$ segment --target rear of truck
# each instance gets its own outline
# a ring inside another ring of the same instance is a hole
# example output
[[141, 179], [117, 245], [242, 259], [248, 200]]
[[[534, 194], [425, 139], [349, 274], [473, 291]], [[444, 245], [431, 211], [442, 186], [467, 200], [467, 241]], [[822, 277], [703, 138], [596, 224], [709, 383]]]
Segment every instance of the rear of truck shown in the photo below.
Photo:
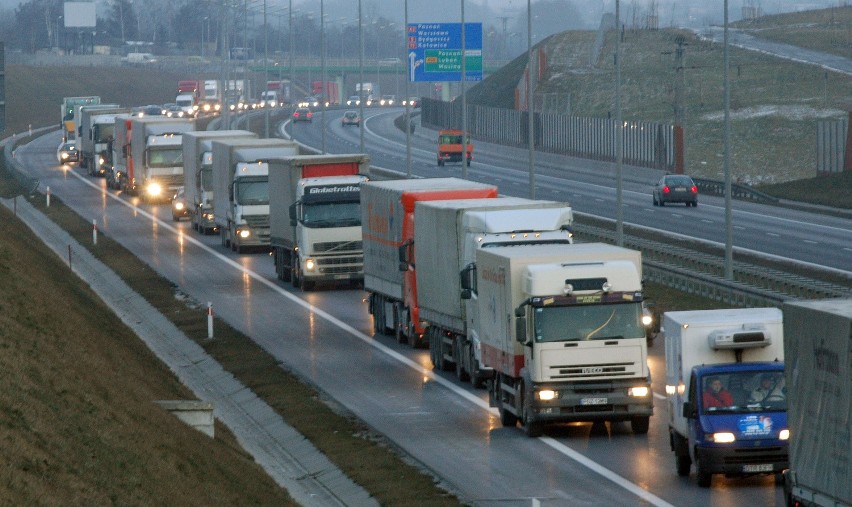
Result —
[[852, 299], [827, 299], [829, 300], [787, 302], [783, 306], [785, 340], [784, 344], [788, 365], [786, 372], [791, 439], [790, 448], [790, 467], [784, 477], [785, 500], [787, 506], [852, 507]]
[[629, 421], [635, 434], [646, 434], [653, 410], [647, 349], [642, 321], [641, 258], [639, 252], [603, 244], [535, 245], [479, 250], [473, 271], [465, 285], [479, 301], [477, 331], [482, 342], [484, 364], [495, 369], [495, 376], [489, 383], [490, 403], [498, 408], [503, 426], [514, 426], [518, 421], [529, 436], [541, 436], [545, 424], [581, 421]]
[[[497, 187], [455, 178], [433, 178], [378, 181], [371, 181], [362, 185], [362, 222], [364, 242], [364, 287], [369, 294], [370, 312], [374, 318], [375, 333], [394, 333], [399, 342], [406, 341], [413, 346], [422, 345], [425, 338], [425, 329], [420, 321], [416, 290], [415, 251], [415, 204], [420, 201], [483, 198], [497, 198]], [[407, 263], [401, 264], [402, 259], [407, 259]]]
[[[694, 463], [699, 487], [710, 487], [713, 474], [737, 475], [778, 474], [788, 467], [788, 445], [787, 406], [784, 381], [784, 334], [781, 311], [776, 308], [749, 308], [672, 312], [664, 314], [662, 327], [666, 345], [666, 391], [669, 407], [670, 446], [675, 455], [677, 474], [687, 477]], [[761, 395], [763, 387], [769, 390]]]
[[463, 131], [459, 130], [444, 129], [439, 131], [438, 138], [438, 143], [437, 166], [444, 166], [447, 162], [462, 163], [466, 163], [469, 167], [473, 158], [473, 145], [471, 142], [469, 134], [465, 135]]
[[360, 190], [369, 170], [369, 158], [362, 154], [344, 154], [340, 155], [307, 155], [272, 161], [270, 167], [270, 238], [278, 278], [306, 290], [319, 283], [349, 284], [363, 281], [363, 255]]

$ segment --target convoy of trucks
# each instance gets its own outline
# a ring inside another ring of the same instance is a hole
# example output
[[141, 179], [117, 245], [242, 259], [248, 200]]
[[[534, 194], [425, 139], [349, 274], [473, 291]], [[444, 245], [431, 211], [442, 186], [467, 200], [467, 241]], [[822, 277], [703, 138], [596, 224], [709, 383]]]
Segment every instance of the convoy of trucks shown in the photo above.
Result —
[[473, 326], [473, 300], [462, 298], [460, 272], [475, 260], [476, 249], [495, 248], [532, 244], [553, 244], [570, 245], [572, 241], [572, 209], [565, 203], [510, 197], [497, 198], [424, 201], [416, 203], [414, 216], [415, 230], [413, 245], [417, 245], [416, 270], [409, 256], [410, 248], [403, 249], [403, 262], [416, 272], [416, 286], [420, 318], [428, 323], [427, 334], [433, 363], [444, 371], [454, 365], [457, 377], [461, 380], [469, 379], [473, 385], [479, 387], [494, 371], [482, 365], [479, 335], [468, 332]]
[[793, 334], [786, 341], [782, 313], [778, 308], [748, 308], [666, 312], [663, 316], [666, 356], [666, 392], [668, 401], [670, 445], [675, 454], [677, 475], [688, 476], [694, 463], [699, 487], [710, 487], [713, 474], [737, 475], [779, 474], [788, 467], [788, 443], [791, 435], [787, 425], [787, 404], [784, 386], [784, 342], [800, 340], [800, 336]]
[[141, 195], [146, 202], [160, 202], [172, 196], [178, 187], [182, 186], [184, 182], [183, 172], [184, 168], [183, 158], [182, 133], [195, 130], [195, 119], [170, 118], [159, 116], [148, 116], [131, 118], [130, 146], [129, 153], [130, 160], [126, 163], [127, 177], [124, 181], [125, 189], [132, 194]]
[[265, 102], [268, 107], [277, 107], [282, 106], [291, 102], [290, 96], [290, 85], [289, 81], [283, 80], [269, 80], [266, 89], [261, 95], [261, 100]]
[[[497, 198], [497, 187], [456, 178], [431, 178], [381, 181], [371, 181], [363, 184], [361, 192], [364, 259], [364, 286], [369, 295], [369, 310], [374, 318], [374, 326], [377, 333], [393, 333], [400, 342], [406, 341], [413, 346], [425, 345], [425, 329], [419, 315], [416, 287], [416, 270], [413, 269], [416, 245], [412, 245], [415, 233], [415, 205], [418, 201], [483, 198]], [[400, 264], [400, 247], [408, 249], [409, 264], [402, 271]]]
[[269, 205], [269, 160], [299, 155], [299, 147], [295, 142], [278, 139], [235, 139], [231, 140], [214, 140], [212, 144], [213, 162], [213, 209], [215, 225], [219, 228], [222, 245], [229, 247], [240, 254], [245, 248], [270, 247]]
[[214, 140], [228, 140], [257, 138], [256, 134], [243, 130], [221, 130], [217, 131], [192, 131], [183, 133], [182, 138], [184, 173], [184, 196], [189, 212], [189, 216], [192, 227], [203, 234], [208, 234], [217, 231], [213, 213], [213, 167], [212, 144]]
[[307, 291], [318, 283], [350, 283], [363, 281], [363, 255], [360, 198], [360, 188], [369, 170], [369, 158], [362, 154], [345, 155], [306, 155], [269, 160], [269, 191], [270, 237], [277, 277], [292, 282], [293, 286]]
[[828, 299], [824, 300], [786, 302], [783, 306], [784, 350], [788, 365], [785, 374], [790, 439], [789, 470], [784, 473], [785, 502], [788, 507], [797, 506], [839, 507], [852, 505], [852, 405], [852, 299]]
[[112, 148], [116, 118], [121, 115], [130, 113], [130, 109], [122, 107], [116, 104], [111, 105], [85, 106], [81, 108], [80, 121], [78, 132], [78, 149], [80, 160], [80, 167], [86, 169], [91, 176], [104, 176], [110, 156], [106, 153]]
[[63, 141], [72, 141], [76, 139], [77, 135], [77, 128], [79, 121], [78, 115], [80, 106], [96, 105], [101, 103], [101, 98], [98, 96], [82, 96], [80, 97], [64, 97], [61, 104], [60, 127], [63, 133]]

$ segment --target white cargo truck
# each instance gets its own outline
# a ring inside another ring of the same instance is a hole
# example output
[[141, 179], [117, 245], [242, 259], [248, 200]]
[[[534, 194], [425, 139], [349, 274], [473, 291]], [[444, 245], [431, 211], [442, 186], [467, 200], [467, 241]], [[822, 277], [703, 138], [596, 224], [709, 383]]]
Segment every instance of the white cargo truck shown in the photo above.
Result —
[[216, 231], [215, 221], [213, 215], [213, 195], [212, 142], [216, 140], [257, 138], [257, 134], [244, 130], [222, 130], [218, 131], [195, 131], [183, 133], [182, 139], [184, 170], [184, 197], [189, 208], [191, 226], [203, 234], [207, 234]]
[[645, 331], [642, 324], [641, 252], [600, 243], [566, 245], [534, 245], [476, 250], [476, 262], [462, 271], [463, 297], [475, 298], [476, 313], [470, 333], [477, 333], [481, 342], [483, 364], [496, 372], [489, 382], [490, 405], [498, 408], [502, 425], [510, 427], [519, 422], [528, 436], [542, 435], [545, 424], [581, 421], [629, 421], [635, 434], [647, 434], [653, 403]]
[[99, 104], [83, 105], [76, 106], [75, 114], [74, 114], [76, 129], [74, 141], [77, 151], [81, 154], [80, 167], [87, 167], [83, 161], [82, 152], [85, 147], [84, 142], [88, 142], [87, 136], [88, 126], [84, 127], [83, 122], [83, 114], [88, 115], [95, 111], [115, 109], [122, 107], [117, 104]]
[[788, 465], [788, 432], [784, 383], [784, 333], [781, 310], [775, 308], [748, 308], [665, 312], [661, 332], [665, 337], [666, 359], [666, 391], [669, 409], [670, 448], [675, 452], [677, 475], [688, 476], [694, 462], [699, 486], [710, 487], [713, 473], [734, 476], [760, 474], [780, 474]]
[[182, 133], [195, 130], [195, 120], [150, 116], [145, 117], [134, 117], [131, 121], [130, 158], [127, 165], [127, 178], [125, 184], [126, 190], [132, 194], [141, 195], [146, 202], [163, 202], [169, 199], [184, 182], [183, 169], [184, 171], [182, 140]]
[[105, 164], [112, 157], [107, 155], [107, 151], [111, 150], [115, 134], [115, 122], [117, 117], [130, 113], [130, 108], [123, 108], [117, 105], [109, 105], [98, 109], [82, 108], [80, 119], [80, 134], [78, 138], [81, 144], [80, 152], [80, 166], [87, 169], [90, 176], [106, 176], [106, 169]]
[[131, 114], [123, 114], [116, 117], [114, 124], [114, 139], [112, 145], [112, 150], [111, 171], [106, 175], [107, 187], [118, 190], [126, 188], [127, 168], [129, 164], [130, 148], [132, 132], [132, 119], [135, 117]]
[[363, 281], [363, 255], [360, 198], [360, 188], [369, 170], [369, 158], [362, 154], [342, 154], [338, 155], [305, 155], [281, 159], [274, 159], [269, 161], [270, 217], [270, 238], [277, 275], [279, 279], [292, 282], [293, 286], [307, 290], [319, 283], [350, 283]]
[[376, 333], [394, 332], [399, 342], [407, 341], [412, 346], [425, 346], [425, 329], [420, 318], [415, 284], [416, 270], [407, 266], [400, 270], [400, 247], [409, 248], [409, 258], [414, 258], [414, 249], [408, 245], [414, 241], [414, 219], [415, 205], [418, 201], [481, 198], [497, 198], [497, 187], [456, 178], [428, 178], [379, 181], [370, 181], [362, 185], [361, 192], [364, 259], [364, 286], [369, 295], [369, 310], [374, 319], [374, 328]]
[[[473, 301], [461, 298], [460, 273], [468, 264], [475, 262], [476, 249], [536, 244], [572, 244], [572, 210], [567, 203], [533, 200], [513, 197], [416, 202], [414, 215], [415, 236], [413, 245], [417, 245], [416, 274], [416, 287], [421, 319], [427, 323], [427, 333], [433, 364], [444, 371], [453, 367], [460, 380], [468, 379], [478, 388], [494, 371], [481, 366], [481, 349], [478, 335], [469, 332], [472, 315]], [[403, 249], [403, 260], [407, 269], [413, 262], [408, 256], [410, 249]]]
[[234, 140], [213, 140], [213, 209], [215, 225], [219, 228], [222, 245], [238, 253], [249, 247], [261, 248], [270, 246], [268, 160], [299, 155], [299, 147], [295, 142], [278, 139], [234, 139]]
[[786, 378], [791, 439], [790, 448], [790, 466], [784, 477], [786, 506], [852, 507], [852, 299], [827, 299], [823, 300], [787, 302], [783, 306], [785, 340], [784, 345], [787, 361]]

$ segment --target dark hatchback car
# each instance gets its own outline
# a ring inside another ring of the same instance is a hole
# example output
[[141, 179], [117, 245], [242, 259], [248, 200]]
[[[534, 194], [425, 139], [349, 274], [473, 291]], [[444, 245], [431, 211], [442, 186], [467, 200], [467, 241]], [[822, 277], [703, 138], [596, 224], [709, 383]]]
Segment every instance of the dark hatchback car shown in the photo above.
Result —
[[350, 110], [345, 112], [342, 118], [342, 126], [352, 125], [359, 126], [361, 121], [360, 116], [358, 112]]
[[683, 203], [687, 206], [697, 206], [698, 189], [691, 177], [684, 175], [669, 174], [662, 177], [653, 190], [653, 206], [664, 206], [670, 203]]
[[293, 113], [292, 117], [292, 121], [295, 122], [301, 121], [312, 122], [313, 113], [307, 108], [297, 108]]

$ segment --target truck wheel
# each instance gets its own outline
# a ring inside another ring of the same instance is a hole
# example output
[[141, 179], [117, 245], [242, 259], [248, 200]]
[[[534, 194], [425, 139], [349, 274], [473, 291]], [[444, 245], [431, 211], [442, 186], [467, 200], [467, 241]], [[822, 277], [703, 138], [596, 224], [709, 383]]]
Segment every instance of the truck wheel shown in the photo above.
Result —
[[691, 460], [688, 454], [686, 455], [676, 455], [676, 464], [677, 472], [678, 476], [684, 477], [688, 477], [690, 472], [691, 464]]
[[407, 343], [408, 339], [406, 335], [404, 327], [407, 320], [404, 318], [405, 312], [399, 303], [394, 303], [393, 308], [394, 335], [397, 343], [403, 344]]
[[696, 459], [695, 463], [696, 467], [696, 472], [698, 485], [703, 488], [708, 488], [711, 486], [712, 478], [712, 474], [704, 470], [702, 465], [702, 461], [698, 453], [695, 453]]
[[437, 164], [439, 167], [443, 167], [444, 165], [444, 161], [440, 159], [438, 159]]
[[466, 381], [470, 378], [467, 371], [464, 369], [462, 340], [460, 337], [456, 337], [453, 341], [454, 351], [453, 357], [455, 358], [455, 373], [457, 378], [461, 381]]
[[649, 427], [649, 416], [640, 416], [631, 418], [631, 428], [633, 433], [639, 435], [643, 435], [648, 433]]
[[281, 280], [285, 282], [290, 282], [292, 273], [290, 265], [289, 265], [284, 262], [284, 258], [288, 254], [284, 252], [278, 252], [277, 255], [279, 260], [279, 264], [278, 268], [280, 272], [279, 275]]
[[[521, 409], [521, 418], [523, 431], [529, 438], [536, 438], [542, 436], [544, 427], [543, 423], [539, 421], [532, 421], [532, 411], [525, 394], [522, 394]], [[523, 393], [524, 386], [520, 383], [518, 390], [519, 392]]]
[[478, 362], [475, 358], [473, 347], [472, 345], [469, 350], [469, 363], [471, 371], [469, 373], [469, 377], [471, 385], [475, 388], [479, 388], [483, 387], [485, 379], [480, 370]]
[[380, 297], [373, 295], [372, 298], [372, 311], [374, 323], [374, 335], [380, 335], [384, 334], [384, 322], [383, 309], [384, 307], [382, 299]]

